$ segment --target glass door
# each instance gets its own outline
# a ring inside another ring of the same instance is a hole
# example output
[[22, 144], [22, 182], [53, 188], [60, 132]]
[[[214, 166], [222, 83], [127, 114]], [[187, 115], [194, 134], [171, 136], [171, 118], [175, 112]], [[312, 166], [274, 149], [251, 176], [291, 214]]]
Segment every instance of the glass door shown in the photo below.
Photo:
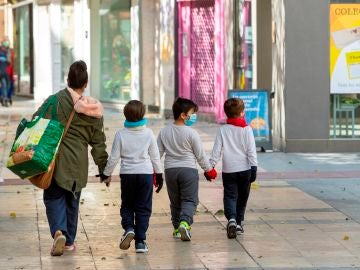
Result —
[[130, 99], [131, 89], [131, 18], [130, 14], [131, 0], [125, 1], [105, 0], [101, 2], [101, 6], [99, 11], [101, 28], [100, 49], [100, 81], [101, 85], [100, 94], [100, 98], [105, 101], [125, 102]]
[[14, 39], [15, 59], [14, 57], [15, 64], [15, 68], [14, 72], [17, 76], [17, 80], [16, 84], [15, 93], [20, 95], [33, 96], [33, 54], [32, 31], [32, 4], [23, 6], [19, 7], [14, 10], [14, 33], [15, 31]]

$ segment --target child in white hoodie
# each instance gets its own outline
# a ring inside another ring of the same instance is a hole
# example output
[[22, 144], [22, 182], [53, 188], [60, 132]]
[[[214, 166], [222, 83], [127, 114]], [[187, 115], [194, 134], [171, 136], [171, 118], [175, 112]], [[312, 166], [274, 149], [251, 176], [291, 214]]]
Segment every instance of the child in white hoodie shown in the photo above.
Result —
[[126, 120], [124, 124], [125, 128], [120, 130], [116, 133], [112, 148], [111, 154], [101, 178], [104, 180], [111, 175], [120, 158], [121, 158], [120, 178], [121, 178], [121, 206], [120, 213], [122, 220], [122, 226], [125, 231], [120, 241], [119, 247], [124, 250], [128, 249], [132, 240], [135, 239], [135, 248], [137, 253], [144, 253], [148, 251], [148, 247], [144, 240], [146, 239], [146, 235], [152, 210], [153, 176], [154, 170], [156, 174], [156, 181], [157, 193], [161, 190], [163, 183], [161, 162], [156, 140], [152, 131], [146, 127], [147, 121], [144, 117], [145, 113], [145, 107], [142, 102], [135, 100], [130, 100], [124, 108], [124, 113]]
[[224, 191], [224, 214], [228, 221], [227, 228], [227, 234], [228, 238], [236, 238], [236, 235], [244, 232], [243, 227], [244, 216], [246, 207], [250, 192], [251, 183], [256, 180], [257, 164], [257, 160], [256, 147], [252, 128], [246, 124], [244, 117], [244, 103], [241, 99], [235, 98], [230, 98], [224, 104], [224, 110], [227, 117], [227, 124], [221, 127], [217, 133], [210, 160], [211, 165], [215, 167], [223, 152], [222, 167], [222, 175]]

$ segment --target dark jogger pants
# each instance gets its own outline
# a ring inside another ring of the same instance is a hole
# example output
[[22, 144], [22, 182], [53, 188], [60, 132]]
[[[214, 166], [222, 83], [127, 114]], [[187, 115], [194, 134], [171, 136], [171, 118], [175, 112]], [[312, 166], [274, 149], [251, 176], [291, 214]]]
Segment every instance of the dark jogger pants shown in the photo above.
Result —
[[250, 183], [251, 170], [232, 173], [222, 173], [223, 180], [224, 194], [223, 200], [224, 206], [224, 212], [225, 216], [228, 220], [232, 219], [236, 219], [236, 221], [239, 225], [244, 219], [245, 211], [250, 192], [251, 182]]
[[122, 219], [121, 223], [123, 228], [126, 230], [132, 228], [135, 232], [135, 240], [137, 241], [146, 240], [146, 232], [149, 225], [149, 221], [152, 211], [153, 178], [153, 174], [120, 174], [121, 182], [121, 205], [120, 214]]

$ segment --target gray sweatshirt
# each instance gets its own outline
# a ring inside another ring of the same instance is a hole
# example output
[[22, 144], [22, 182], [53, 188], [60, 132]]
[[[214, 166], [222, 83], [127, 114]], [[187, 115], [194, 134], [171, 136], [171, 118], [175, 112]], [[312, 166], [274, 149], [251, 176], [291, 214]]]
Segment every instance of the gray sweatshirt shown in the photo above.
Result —
[[222, 171], [225, 173], [230, 173], [248, 170], [253, 166], [257, 166], [257, 157], [255, 141], [253, 133], [252, 128], [249, 126], [243, 128], [227, 124], [223, 126], [218, 130], [212, 152], [210, 160], [211, 165], [215, 166], [223, 153], [222, 166], [223, 166]]
[[158, 147], [159, 147], [160, 156], [161, 158], [165, 152], [165, 161], [164, 165], [165, 169], [172, 168], [181, 168], [179, 167], [193, 168], [197, 169], [196, 162], [197, 161], [202, 169], [206, 171], [210, 170], [212, 167], [209, 162], [209, 160], [202, 146], [202, 143], [199, 134], [195, 130], [190, 127], [186, 126], [179, 126], [174, 124], [170, 124], [161, 130], [157, 140]]
[[132, 129], [124, 128], [124, 129], [117, 131], [113, 142], [111, 154], [108, 160], [104, 173], [106, 175], [111, 175], [120, 158], [121, 158], [120, 171], [121, 174], [153, 174], [154, 172], [158, 173], [162, 173], [162, 168], [158, 149], [155, 137], [152, 131], [148, 128], [138, 129]]

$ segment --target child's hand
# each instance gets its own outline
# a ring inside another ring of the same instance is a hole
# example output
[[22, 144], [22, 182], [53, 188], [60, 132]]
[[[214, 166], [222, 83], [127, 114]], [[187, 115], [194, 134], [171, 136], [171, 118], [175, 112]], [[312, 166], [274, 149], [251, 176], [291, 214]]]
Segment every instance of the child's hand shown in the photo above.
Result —
[[162, 173], [157, 173], [159, 174], [155, 174], [154, 177], [154, 187], [158, 188], [156, 189], [156, 193], [159, 193], [163, 186], [163, 178]]
[[251, 166], [251, 172], [250, 181], [251, 183], [255, 181], [257, 176], [257, 166]]
[[210, 181], [216, 178], [217, 176], [217, 171], [213, 168], [212, 170], [205, 172], [204, 171], [204, 175], [207, 181]]
[[95, 176], [98, 177], [100, 177], [100, 183], [105, 183], [107, 187], [108, 186], [109, 186], [111, 181], [111, 177], [106, 175], [102, 173], [99, 174]]

